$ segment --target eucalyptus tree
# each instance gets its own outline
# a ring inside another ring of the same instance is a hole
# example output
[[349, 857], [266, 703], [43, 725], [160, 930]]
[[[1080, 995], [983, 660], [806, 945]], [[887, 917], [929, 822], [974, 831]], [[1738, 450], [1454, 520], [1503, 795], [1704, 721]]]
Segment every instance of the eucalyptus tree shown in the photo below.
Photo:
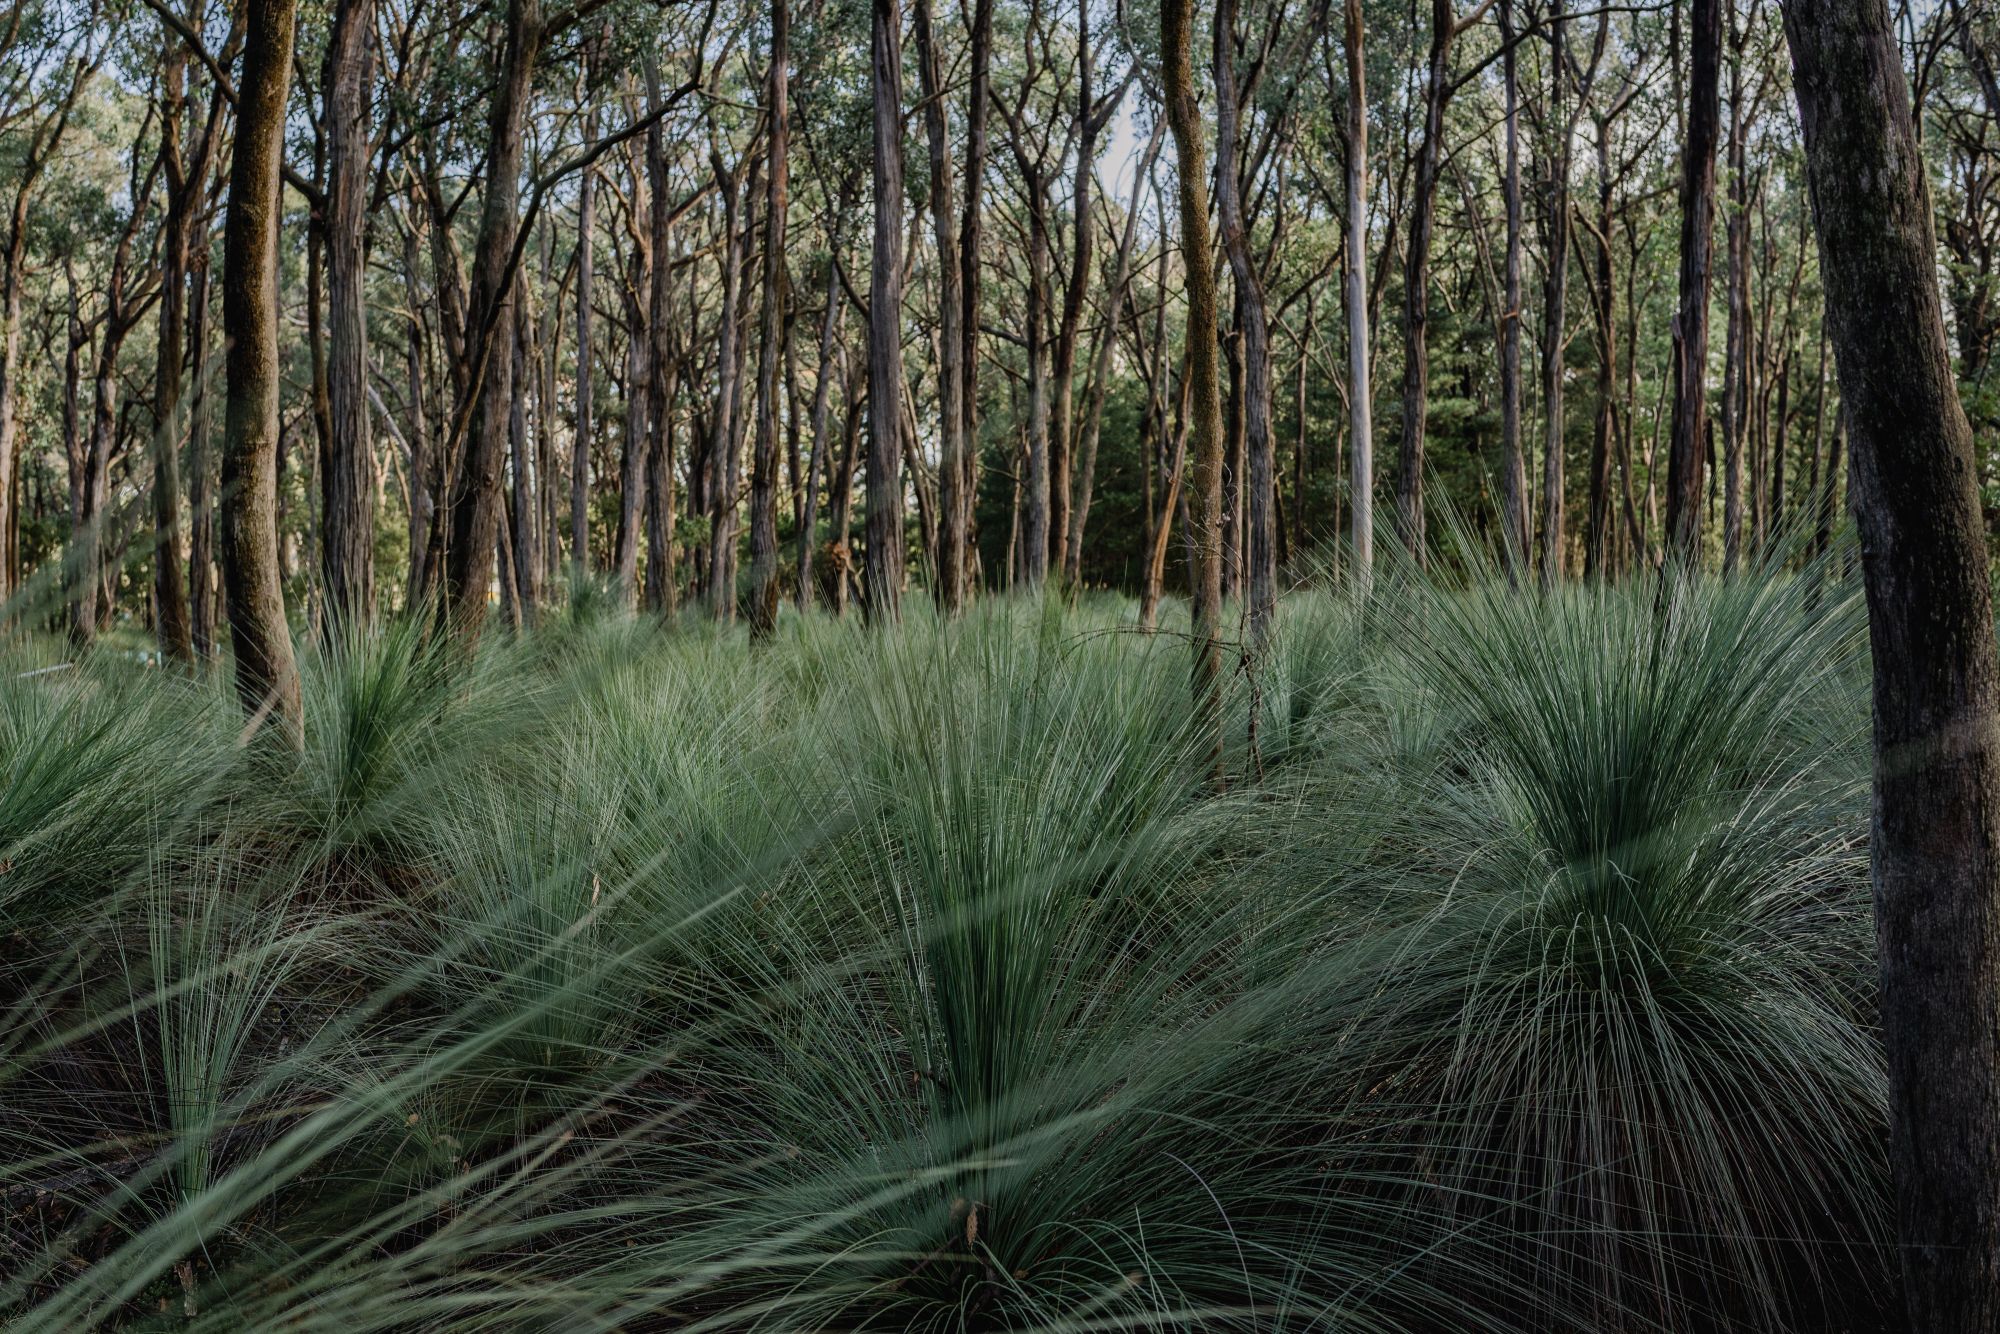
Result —
[[280, 372], [277, 273], [282, 155], [296, 12], [295, 0], [245, 0], [246, 33], [238, 95], [224, 248], [223, 317], [227, 384], [220, 511], [220, 548], [238, 694], [256, 725], [266, 718], [292, 746], [303, 745], [303, 711], [299, 679], [280, 580], [277, 519]]
[[1783, 11], [1807, 156], [1828, 320], [1852, 443], [1853, 503], [1861, 538], [1873, 662], [1874, 798], [1870, 844], [1880, 968], [1881, 1026], [1888, 1059], [1890, 1151], [1908, 1320], [1913, 1330], [1970, 1330], [2000, 1327], [2000, 672], [1972, 433], [1958, 397], [1938, 291], [1934, 229], [1924, 168], [1896, 38], [1884, 0], [1790, 0]]
[[1183, 359], [1194, 460], [1189, 539], [1192, 552], [1191, 597], [1193, 663], [1192, 686], [1197, 725], [1214, 774], [1221, 772], [1222, 430], [1216, 327], [1217, 305], [1203, 133], [1195, 91], [1192, 51], [1193, 0], [1161, 0], [1160, 37], [1164, 102], [1177, 154], [1179, 226], [1186, 295], [1186, 345]]
[[1717, 147], [1720, 134], [1720, 70], [1722, 51], [1722, 0], [1690, 0], [1688, 100], [1680, 191], [1679, 304], [1672, 324], [1672, 425], [1666, 484], [1668, 545], [1678, 559], [1690, 564], [1699, 559], [1704, 462], [1706, 455], [1706, 370]]

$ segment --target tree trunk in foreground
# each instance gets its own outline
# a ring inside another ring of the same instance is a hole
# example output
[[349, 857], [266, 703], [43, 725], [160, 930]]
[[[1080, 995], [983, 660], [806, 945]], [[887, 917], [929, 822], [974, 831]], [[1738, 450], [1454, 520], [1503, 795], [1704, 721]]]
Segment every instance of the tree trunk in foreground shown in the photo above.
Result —
[[367, 397], [368, 352], [365, 295], [365, 236], [369, 165], [369, 95], [372, 83], [373, 0], [344, 0], [336, 9], [327, 61], [326, 94], [329, 171], [327, 198], [328, 288], [329, 299], [328, 386], [331, 431], [322, 487], [322, 565], [329, 634], [367, 626], [373, 617], [374, 465]]
[[1889, 1070], [1891, 1153], [1909, 1328], [1922, 1331], [1985, 1331], [2000, 1328], [2000, 683], [1971, 430], [1957, 396], [1936, 282], [1934, 226], [1899, 53], [1885, 0], [1792, 0], [1785, 6], [1833, 344], [1851, 445], [1851, 486], [1864, 566], [1872, 649], [1875, 788], [1871, 845], [1880, 967], [1881, 1016]]
[[290, 745], [303, 744], [300, 684], [283, 602], [277, 535], [277, 469], [280, 440], [277, 257], [284, 122], [292, 58], [295, 0], [246, 0], [247, 29], [225, 234], [223, 313], [227, 382], [220, 513], [221, 559], [239, 695], [254, 719], [268, 713]]

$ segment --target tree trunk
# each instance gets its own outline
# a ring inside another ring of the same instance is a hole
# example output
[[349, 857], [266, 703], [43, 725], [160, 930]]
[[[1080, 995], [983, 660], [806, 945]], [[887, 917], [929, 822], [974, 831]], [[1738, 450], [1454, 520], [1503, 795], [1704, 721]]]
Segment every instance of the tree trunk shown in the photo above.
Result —
[[871, 24], [873, 119], [873, 237], [869, 316], [869, 388], [865, 612], [870, 624], [888, 624], [898, 620], [903, 572], [902, 455], [901, 404], [904, 393], [900, 335], [903, 255], [903, 170], [901, 146], [901, 11], [895, 0], [873, 0]]
[[1240, 108], [1235, 69], [1235, 0], [1219, 0], [1213, 23], [1213, 56], [1218, 120], [1216, 186], [1222, 244], [1231, 269], [1240, 320], [1242, 363], [1241, 421], [1243, 432], [1240, 515], [1244, 529], [1244, 589], [1249, 639], [1260, 646], [1268, 636], [1276, 607], [1276, 538], [1274, 524], [1275, 446], [1272, 423], [1272, 377], [1268, 313], [1262, 280], [1252, 256], [1240, 182]]
[[938, 487], [938, 553], [935, 592], [940, 609], [948, 616], [960, 612], [966, 599], [966, 549], [969, 521], [969, 470], [966, 457], [965, 346], [963, 323], [963, 274], [953, 216], [953, 182], [949, 132], [944, 103], [946, 73], [935, 31], [931, 0], [916, 0], [913, 10], [930, 166], [930, 201], [938, 270], [938, 429], [940, 448]]
[[1356, 576], [1364, 590], [1372, 583], [1373, 495], [1373, 460], [1366, 247], [1367, 139], [1363, 13], [1360, 0], [1345, 0], [1345, 41], [1348, 76], [1347, 131], [1347, 238], [1350, 387], [1349, 391], [1352, 468], [1352, 528]]
[[1673, 326], [1673, 401], [1667, 484], [1667, 545], [1677, 558], [1691, 566], [1699, 559], [1706, 435], [1705, 379], [1717, 144], [1720, 130], [1720, 66], [1722, 39], [1721, 0], [1692, 0], [1689, 100], [1683, 158], [1679, 252], [1679, 303]]
[[1404, 541], [1420, 566], [1427, 562], [1426, 523], [1423, 493], [1427, 415], [1428, 369], [1429, 262], [1434, 230], [1437, 186], [1443, 163], [1444, 118], [1450, 94], [1449, 55], [1457, 20], [1451, 0], [1431, 0], [1431, 28], [1424, 107], [1424, 121], [1417, 159], [1404, 273], [1404, 370], [1397, 489], [1398, 524]]
[[[594, 440], [594, 352], [593, 348], [594, 250], [597, 174], [594, 166], [584, 169], [578, 184], [578, 231], [576, 245], [576, 328], [574, 433], [571, 446], [570, 475], [570, 558], [575, 578], [586, 575], [591, 568], [589, 548], [589, 498], [591, 479], [591, 451]], [[583, 134], [589, 142], [598, 137], [598, 109], [594, 95], [586, 105]], [[596, 67], [594, 46], [586, 62], [585, 81], [592, 82]]]
[[1193, 660], [1192, 687], [1197, 733], [1206, 749], [1210, 772], [1219, 783], [1222, 763], [1221, 664], [1221, 472], [1222, 426], [1218, 377], [1217, 312], [1213, 249], [1208, 220], [1207, 173], [1192, 61], [1192, 0], [1161, 0], [1161, 46], [1167, 117], [1177, 150], [1180, 226], [1187, 306], [1185, 370], [1194, 450], [1193, 504], [1187, 531], [1194, 558], [1190, 572]]
[[[193, 638], [180, 536], [180, 444], [187, 277], [196, 193], [206, 185], [205, 161], [200, 163], [197, 179], [190, 183], [183, 158], [182, 121], [184, 107], [186, 52], [179, 40], [170, 40], [162, 60], [160, 99], [160, 159], [167, 197], [167, 214], [161, 234], [161, 293], [157, 335], [153, 446], [154, 476], [153, 495], [156, 632], [164, 656], [185, 664], [194, 660]], [[11, 475], [0, 468], [0, 485], [11, 485]]]
[[504, 58], [492, 101], [484, 174], [485, 188], [468, 313], [467, 384], [474, 401], [469, 434], [464, 441], [451, 499], [450, 538], [444, 565], [445, 608], [466, 634], [475, 636], [486, 612], [501, 516], [501, 484], [512, 395], [512, 359], [504, 354], [512, 329], [513, 279], [510, 264], [518, 227], [518, 179], [521, 167], [523, 126], [544, 31], [540, 0], [508, 0]]
[[2000, 1329], [2000, 683], [1972, 434], [1957, 395], [1937, 288], [1936, 248], [1927, 185], [1895, 38], [1885, 0], [1790, 0], [1784, 11], [1805, 143], [1830, 330], [1853, 452], [1853, 506], [1861, 537], [1873, 663], [1875, 793], [1870, 841], [1880, 965], [1881, 1026], [1888, 1058], [1891, 1157], [1909, 1328], [1928, 1332]]
[[[805, 471], [805, 491], [796, 541], [798, 570], [797, 605], [802, 613], [809, 609], [813, 599], [814, 555], [819, 493], [817, 479], [832, 468], [829, 453], [829, 404], [837, 345], [836, 336], [839, 320], [839, 271], [833, 254], [829, 253], [817, 370], [811, 414], [812, 443]], [[829, 250], [838, 245], [838, 234], [829, 227]]]
[[741, 322], [743, 249], [748, 244], [749, 226], [743, 218], [742, 162], [727, 168], [719, 155], [712, 154], [712, 169], [723, 193], [723, 294], [718, 326], [717, 393], [708, 458], [707, 502], [710, 534], [706, 597], [711, 616], [720, 621], [732, 622], [737, 608], [733, 558], [736, 539], [735, 455], [739, 436], [737, 419], [740, 403], [740, 371], [738, 327]]
[[779, 376], [784, 340], [785, 245], [788, 171], [789, 10], [787, 0], [771, 0], [771, 51], [768, 95], [769, 127], [756, 435], [751, 484], [751, 632], [753, 639], [767, 637], [775, 628], [779, 598], [777, 562], [776, 498], [779, 442]]
[[630, 275], [625, 301], [630, 332], [626, 350], [625, 421], [621, 455], [619, 522], [615, 533], [613, 567], [619, 601], [628, 612], [636, 608], [638, 596], [638, 557], [650, 438], [652, 356], [650, 351], [649, 320], [645, 296], [651, 289], [653, 259], [649, 244], [635, 244], [629, 267]]
[[[1065, 546], [1068, 565], [1064, 576], [1072, 586], [1080, 584], [1083, 540], [1092, 499], [1103, 414], [1109, 387], [1110, 358], [1123, 317], [1136, 241], [1141, 187], [1150, 175], [1163, 140], [1164, 120], [1156, 120], [1136, 173], [1133, 194], [1122, 233], [1101, 336], [1094, 359], [1089, 396], [1078, 453], [1076, 497], [1071, 509], [1070, 530]], [[1140, 456], [1144, 470], [1146, 457], [1143, 447]]]
[[1564, 0], [1552, 0], [1549, 19], [1550, 113], [1556, 124], [1557, 140], [1552, 158], [1545, 221], [1546, 268], [1542, 359], [1544, 424], [1541, 577], [1550, 586], [1560, 581], [1564, 570], [1566, 499], [1564, 407], [1565, 321], [1569, 264], [1570, 202], [1569, 175], [1574, 113], [1564, 109], [1564, 90], [1568, 59]]
[[367, 397], [368, 353], [365, 290], [365, 237], [369, 168], [369, 94], [372, 87], [374, 0], [341, 0], [336, 7], [326, 60], [326, 110], [329, 169], [326, 204], [329, 312], [327, 381], [330, 435], [322, 479], [322, 568], [326, 613], [323, 629], [330, 634], [366, 627], [373, 619], [374, 465]]
[[268, 717], [291, 746], [303, 745], [302, 700], [280, 582], [277, 522], [277, 468], [280, 443], [277, 267], [280, 212], [280, 171], [292, 58], [295, 0], [245, 0], [246, 42], [238, 91], [238, 112], [225, 235], [223, 333], [228, 355], [220, 517], [221, 555], [239, 696], [255, 721]]
[[1529, 554], [1530, 522], [1521, 417], [1521, 380], [1522, 242], [1523, 221], [1519, 145], [1520, 99], [1511, 0], [1500, 0], [1498, 11], [1503, 47], [1502, 64], [1505, 140], [1505, 162], [1502, 185], [1505, 216], [1504, 288], [1501, 321], [1500, 380], [1502, 435], [1501, 519], [1503, 554], [1510, 577], [1517, 577]]

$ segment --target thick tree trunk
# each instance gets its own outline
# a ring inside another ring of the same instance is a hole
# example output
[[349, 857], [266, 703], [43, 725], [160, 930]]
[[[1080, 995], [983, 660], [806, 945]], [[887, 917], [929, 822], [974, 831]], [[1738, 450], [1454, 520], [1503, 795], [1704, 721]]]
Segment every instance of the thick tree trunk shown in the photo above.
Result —
[[901, 15], [896, 0], [873, 0], [871, 23], [873, 122], [873, 236], [869, 315], [869, 385], [865, 591], [865, 612], [870, 624], [888, 624], [898, 620], [904, 558], [902, 491], [902, 402], [904, 391], [900, 325], [902, 304], [903, 222]]
[[326, 109], [329, 170], [326, 205], [329, 313], [327, 382], [330, 431], [322, 484], [322, 567], [326, 612], [323, 628], [330, 634], [367, 626], [373, 618], [374, 464], [367, 396], [368, 357], [365, 288], [365, 237], [369, 166], [369, 96], [372, 84], [373, 0], [341, 0], [336, 7], [326, 60]]
[[1161, 0], [1161, 45], [1166, 111], [1177, 149], [1181, 248], [1187, 306], [1185, 375], [1189, 394], [1190, 430], [1194, 446], [1193, 501], [1187, 529], [1193, 559], [1190, 571], [1193, 660], [1192, 687], [1196, 724], [1214, 779], [1221, 779], [1221, 592], [1222, 428], [1218, 367], [1216, 291], [1202, 123], [1195, 90], [1192, 51], [1193, 0]]
[[280, 444], [277, 262], [284, 125], [291, 70], [295, 0], [245, 0], [246, 32], [225, 235], [223, 317], [227, 378], [220, 515], [221, 558], [239, 695], [254, 720], [268, 717], [291, 746], [303, 745], [302, 700], [280, 579], [277, 522], [277, 469]]
[[2000, 679], [1972, 435], [1958, 398], [1937, 289], [1936, 249], [1928, 191], [1891, 19], [1884, 0], [1789, 0], [1784, 12], [1805, 141], [1829, 324], [1853, 449], [1853, 506], [1861, 538], [1873, 662], [1875, 788], [1871, 848], [1880, 965], [1882, 1030], [1888, 1057], [1891, 1158], [1910, 1328], [1926, 1332], [2000, 1329]]
[[1667, 547], [1678, 559], [1692, 566], [1699, 558], [1706, 437], [1706, 365], [1716, 158], [1720, 127], [1720, 68], [1722, 37], [1721, 0], [1692, 0], [1689, 100], [1683, 156], [1679, 253], [1679, 303], [1673, 326], [1673, 403], [1667, 479]]

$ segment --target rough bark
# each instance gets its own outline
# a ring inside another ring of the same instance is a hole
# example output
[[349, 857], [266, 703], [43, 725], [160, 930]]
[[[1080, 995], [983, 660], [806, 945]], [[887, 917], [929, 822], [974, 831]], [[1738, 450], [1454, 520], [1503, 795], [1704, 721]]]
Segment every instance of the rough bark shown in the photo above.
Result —
[[1689, 99], [1682, 162], [1678, 292], [1679, 302], [1673, 326], [1673, 397], [1667, 483], [1667, 549], [1690, 566], [1699, 558], [1706, 440], [1706, 400], [1705, 381], [1717, 146], [1720, 132], [1720, 69], [1722, 38], [1721, 0], [1691, 0]]
[[1790, 0], [1784, 12], [1806, 149], [1829, 325], [1851, 442], [1853, 505], [1860, 536], [1873, 662], [1875, 793], [1870, 841], [1880, 965], [1881, 1023], [1889, 1069], [1890, 1151], [1908, 1315], [1912, 1330], [1963, 1331], [2000, 1329], [2000, 684], [1972, 435], [1956, 391], [1938, 292], [1932, 214], [1897, 45], [1885, 0]]
[[341, 0], [336, 7], [326, 60], [325, 95], [329, 175], [326, 196], [326, 232], [329, 315], [327, 344], [328, 450], [322, 474], [322, 574], [326, 612], [323, 628], [330, 634], [366, 627], [373, 620], [374, 464], [367, 393], [368, 358], [365, 289], [365, 236], [370, 152], [369, 94], [373, 79], [374, 0]]
[[491, 102], [481, 215], [467, 315], [466, 381], [473, 411], [451, 495], [449, 542], [444, 563], [445, 609], [465, 634], [475, 636], [487, 609], [502, 509], [501, 485], [513, 388], [512, 358], [502, 354], [510, 337], [514, 293], [510, 263], [518, 229], [518, 185], [523, 153], [522, 130], [545, 28], [539, 0], [508, 0], [503, 57]]
[[771, 0], [771, 54], [766, 107], [769, 118], [757, 408], [757, 430], [752, 467], [750, 541], [751, 569], [751, 632], [754, 639], [768, 636], [775, 628], [779, 597], [777, 562], [776, 499], [779, 441], [779, 375], [785, 340], [785, 249], [788, 173], [789, 7], [786, 0]]
[[277, 473], [280, 442], [277, 260], [284, 125], [292, 61], [295, 0], [245, 0], [246, 32], [225, 233], [223, 317], [227, 378], [220, 515], [221, 560], [239, 696], [254, 720], [267, 718], [292, 746], [303, 745], [303, 721], [299, 679], [283, 601], [277, 533]]

